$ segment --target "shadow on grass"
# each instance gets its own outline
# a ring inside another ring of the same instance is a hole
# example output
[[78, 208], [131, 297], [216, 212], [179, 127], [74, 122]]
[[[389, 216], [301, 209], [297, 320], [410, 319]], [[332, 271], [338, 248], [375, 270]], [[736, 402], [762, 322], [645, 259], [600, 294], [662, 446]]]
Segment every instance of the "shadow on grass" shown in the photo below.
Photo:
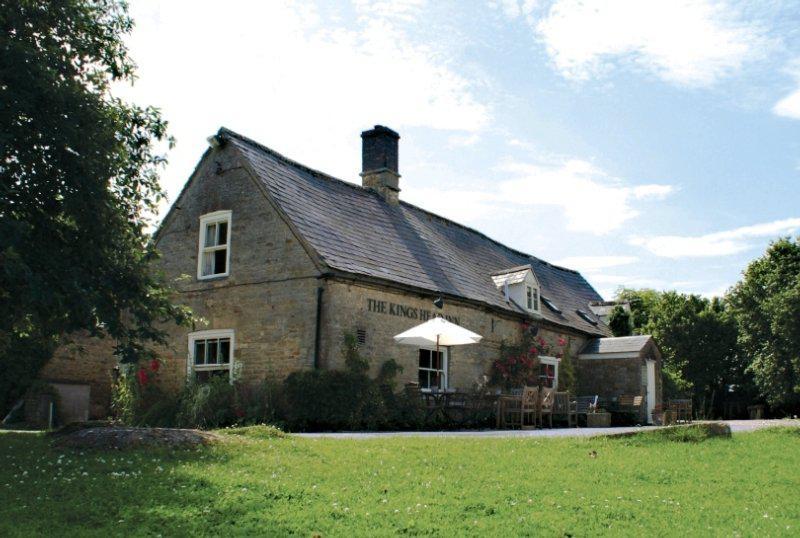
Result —
[[297, 530], [276, 519], [275, 505], [284, 501], [278, 492], [266, 492], [255, 499], [247, 493], [248, 477], [225, 472], [238, 456], [234, 453], [205, 446], [196, 448], [139, 448], [120, 450], [84, 450], [54, 446], [48, 435], [4, 432], [0, 436], [0, 457], [6, 466], [0, 470], [0, 486], [5, 486], [0, 493], [7, 501], [0, 504], [0, 536], [61, 536], [66, 528], [71, 535], [229, 535], [247, 529], [247, 534], [280, 535], [296, 534]]

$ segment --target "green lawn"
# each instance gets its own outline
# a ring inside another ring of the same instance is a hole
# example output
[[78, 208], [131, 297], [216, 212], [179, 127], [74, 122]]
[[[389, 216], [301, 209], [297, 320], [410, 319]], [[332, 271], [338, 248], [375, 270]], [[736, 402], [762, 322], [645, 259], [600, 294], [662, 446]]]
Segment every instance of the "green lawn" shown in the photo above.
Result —
[[775, 429], [694, 443], [632, 439], [598, 439], [394, 438], [374, 440], [328, 440], [231, 436], [231, 442], [197, 450], [104, 452], [51, 449], [47, 438], [36, 434], [0, 433], [0, 536], [62, 535], [310, 535], [335, 536], [409, 534], [456, 535], [644, 535], [800, 535], [800, 429]]

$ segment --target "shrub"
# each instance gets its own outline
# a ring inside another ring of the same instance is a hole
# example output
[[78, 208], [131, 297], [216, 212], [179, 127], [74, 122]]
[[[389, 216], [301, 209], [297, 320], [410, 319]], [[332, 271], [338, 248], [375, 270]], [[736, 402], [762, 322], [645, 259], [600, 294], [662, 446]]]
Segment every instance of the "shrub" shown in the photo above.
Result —
[[179, 405], [176, 420], [177, 424], [185, 427], [214, 428], [234, 423], [236, 419], [234, 411], [234, 388], [227, 377], [215, 376], [203, 383], [192, 380], [187, 384], [179, 398]]
[[611, 435], [610, 438], [618, 438], [633, 442], [637, 444], [672, 442], [699, 443], [714, 438], [731, 438], [731, 429], [727, 424], [721, 423], [703, 423], [699, 424], [681, 425], [655, 429], [639, 432], [632, 432], [621, 434]]
[[301, 430], [318, 429], [351, 429], [373, 429], [386, 422], [385, 405], [377, 383], [363, 373], [348, 371], [313, 371], [293, 372], [284, 383], [286, 406], [286, 420], [291, 429]]
[[226, 428], [223, 433], [261, 440], [266, 439], [284, 438], [288, 435], [279, 428], [273, 425], [263, 424], [256, 425]]

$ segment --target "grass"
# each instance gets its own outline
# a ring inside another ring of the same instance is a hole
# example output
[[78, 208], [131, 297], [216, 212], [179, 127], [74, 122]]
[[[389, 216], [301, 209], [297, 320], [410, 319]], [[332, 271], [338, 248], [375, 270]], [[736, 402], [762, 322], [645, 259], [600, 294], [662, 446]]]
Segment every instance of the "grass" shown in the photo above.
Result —
[[30, 433], [0, 433], [0, 536], [232, 535], [371, 536], [400, 534], [427, 535], [645, 535], [797, 535], [800, 531], [800, 429], [776, 429], [708, 439], [693, 435], [690, 443], [677, 436], [579, 439], [465, 438], [397, 438], [362, 440], [309, 439], [285, 436], [265, 428], [222, 432], [230, 442], [192, 450], [75, 451], [51, 448], [47, 437]]

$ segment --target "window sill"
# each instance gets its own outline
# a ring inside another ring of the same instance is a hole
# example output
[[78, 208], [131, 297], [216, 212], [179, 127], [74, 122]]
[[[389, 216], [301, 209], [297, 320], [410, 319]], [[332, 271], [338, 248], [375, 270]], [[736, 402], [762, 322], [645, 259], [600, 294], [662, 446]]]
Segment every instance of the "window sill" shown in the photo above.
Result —
[[218, 274], [206, 276], [199, 276], [198, 275], [197, 280], [201, 282], [205, 282], [212, 281], [221, 280], [229, 277], [230, 276], [229, 272], [224, 274]]

